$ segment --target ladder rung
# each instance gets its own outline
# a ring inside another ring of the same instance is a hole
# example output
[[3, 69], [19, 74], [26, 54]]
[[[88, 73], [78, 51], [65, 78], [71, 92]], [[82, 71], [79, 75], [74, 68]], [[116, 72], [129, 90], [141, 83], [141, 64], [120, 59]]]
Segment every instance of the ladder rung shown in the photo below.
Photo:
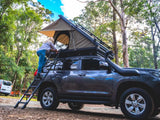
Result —
[[[49, 70], [55, 70], [53, 69], [46, 69]], [[50, 72], [48, 71], [46, 72], [42, 72], [45, 73]]]
[[38, 82], [40, 82], [42, 80], [40, 79], [36, 80], [34, 80], [33, 83]]
[[36, 88], [38, 86], [36, 85], [33, 85], [29, 87], [33, 88]]
[[36, 79], [33, 80], [35, 81], [42, 80], [40, 78], [36, 78]]
[[49, 73], [47, 72], [42, 72], [45, 73]]
[[23, 95], [27, 96], [30, 96], [32, 94], [27, 93]]
[[18, 103], [26, 104], [28, 102], [20, 102]]
[[37, 76], [35, 77], [41, 79], [41, 76]]

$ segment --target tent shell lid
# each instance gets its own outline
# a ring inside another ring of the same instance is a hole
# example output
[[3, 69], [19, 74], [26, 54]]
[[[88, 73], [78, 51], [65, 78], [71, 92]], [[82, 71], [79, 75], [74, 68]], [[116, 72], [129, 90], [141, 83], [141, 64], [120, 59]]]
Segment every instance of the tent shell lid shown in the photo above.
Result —
[[97, 47], [98, 45], [95, 40], [84, 32], [75, 25], [72, 23], [67, 19], [63, 16], [61, 15], [58, 16], [62, 19], [68, 24], [80, 33], [89, 40]]

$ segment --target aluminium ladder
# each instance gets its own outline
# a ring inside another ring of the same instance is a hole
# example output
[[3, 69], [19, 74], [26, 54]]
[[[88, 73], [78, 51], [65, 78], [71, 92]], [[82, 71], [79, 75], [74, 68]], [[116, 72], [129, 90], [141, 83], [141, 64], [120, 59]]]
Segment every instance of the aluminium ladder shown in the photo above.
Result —
[[[20, 108], [22, 109], [26, 108], [27, 105], [30, 101], [40, 86], [43, 81], [47, 76], [50, 71], [50, 70], [54, 70], [57, 63], [58, 59], [60, 53], [58, 53], [55, 58], [53, 63], [52, 63], [49, 65], [50, 67], [47, 72], [41, 72], [43, 73], [47, 73], [43, 76], [45, 77], [36, 77], [31, 84], [27, 89], [23, 95], [19, 100], [14, 107], [15, 108], [17, 108], [19, 104], [25, 104]], [[32, 90], [30, 89], [34, 89], [30, 95], [29, 90]], [[49, 59], [48, 57], [46, 64], [50, 63], [49, 62]], [[54, 64], [54, 69], [52, 69], [52, 67]], [[26, 98], [26, 100], [25, 101], [22, 99]]]

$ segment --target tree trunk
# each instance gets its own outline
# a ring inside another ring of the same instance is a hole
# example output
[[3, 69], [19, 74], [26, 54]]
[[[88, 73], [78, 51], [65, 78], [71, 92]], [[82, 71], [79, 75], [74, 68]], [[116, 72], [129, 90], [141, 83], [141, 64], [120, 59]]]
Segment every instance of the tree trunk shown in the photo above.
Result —
[[[13, 78], [12, 83], [13, 81], [13, 89], [16, 89], [15, 83], [16, 83], [17, 76], [17, 72], [15, 72]], [[18, 50], [17, 59], [16, 57], [16, 61], [17, 67], [19, 64], [19, 62], [22, 55], [22, 52], [20, 52], [20, 54]]]
[[[115, 56], [115, 63], [118, 64], [119, 64], [118, 53], [117, 41], [116, 36], [116, 24], [114, 24], [112, 31], [113, 37], [113, 49]], [[115, 23], [116, 20], [116, 12], [113, 8], [113, 20]], [[113, 3], [116, 7], [116, 0], [113, 0]]]
[[123, 0], [121, 0], [121, 30], [122, 34], [123, 46], [122, 44], [123, 50], [123, 59], [124, 67], [129, 67], [128, 50], [127, 38], [126, 29], [126, 22], [125, 18], [124, 14], [125, 16], [123, 4]]
[[[123, 59], [124, 67], [129, 67], [128, 53], [128, 46], [127, 41], [126, 30], [125, 26], [122, 25], [121, 28], [122, 32], [123, 46], [122, 44], [123, 50]], [[122, 24], [123, 24], [123, 23], [122, 22]]]
[[157, 53], [156, 49], [154, 36], [153, 29], [153, 25], [151, 25], [151, 32], [152, 38], [153, 50], [154, 62], [154, 66], [156, 70], [158, 68], [157, 57]]
[[13, 91], [16, 87], [15, 85], [17, 74], [15, 71], [12, 82], [13, 87]]
[[129, 67], [128, 51], [127, 39], [126, 28], [126, 19], [124, 15], [125, 15], [124, 11], [123, 0], [120, 0], [121, 6], [120, 4], [121, 8], [121, 14], [119, 11], [114, 5], [112, 1], [113, 0], [109, 0], [109, 2], [115, 11], [118, 15], [120, 19], [121, 23], [121, 29], [122, 35], [123, 45], [122, 43], [123, 51], [123, 59], [124, 67]]
[[22, 77], [20, 85], [20, 88], [19, 97], [21, 93], [22, 94], [23, 85], [22, 87], [24, 79], [23, 77]]
[[[155, 70], [156, 69], [158, 68], [157, 57], [157, 56], [158, 48], [157, 50], [158, 46], [158, 44], [156, 49], [156, 45], [155, 38], [156, 31], [154, 33], [153, 28], [153, 24], [151, 23], [151, 32], [152, 40], [153, 50], [153, 54], [154, 58], [153, 58]], [[151, 22], [156, 23], [155, 24], [155, 28], [156, 26], [155, 30], [157, 27], [158, 32], [160, 32], [160, 30], [158, 24], [157, 24], [155, 16], [151, 16], [150, 20], [151, 18]], [[150, 14], [153, 14], [152, 9], [151, 5], [152, 7], [151, 3], [153, 2], [150, 0], [149, 2], [150, 10]]]

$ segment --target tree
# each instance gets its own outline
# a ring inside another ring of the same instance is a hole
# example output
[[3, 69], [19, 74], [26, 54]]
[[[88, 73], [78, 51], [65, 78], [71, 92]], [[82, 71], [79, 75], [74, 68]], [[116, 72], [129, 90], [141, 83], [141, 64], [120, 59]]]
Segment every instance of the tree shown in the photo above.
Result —
[[135, 0], [120, 0], [120, 10], [118, 10], [118, 9], [115, 5], [112, 0], [108, 0], [108, 1], [112, 7], [116, 12], [119, 17], [119, 18], [121, 22], [121, 26], [122, 38], [123, 43], [122, 41], [123, 49], [123, 59], [124, 67], [129, 67], [128, 49], [127, 38], [127, 30], [126, 32], [128, 21], [130, 16], [135, 16], [133, 15], [138, 14], [138, 11], [139, 13], [143, 5], [143, 0], [139, 1]]
[[[116, 44], [118, 44], [116, 37], [116, 31], [118, 30], [116, 17], [116, 13], [112, 11], [114, 11], [114, 9], [111, 9], [109, 5], [108, 6], [108, 2], [104, 1], [100, 1], [96, 2], [90, 1], [92, 2], [88, 2], [87, 5], [83, 11], [83, 13], [78, 17], [74, 18], [74, 21], [76, 21], [80, 24], [87, 28], [88, 30], [92, 32], [101, 39], [105, 42], [111, 46], [112, 46], [114, 54], [115, 54], [115, 62], [118, 64], [119, 59], [118, 54], [118, 47], [120, 47]], [[114, 2], [116, 2], [115, 0]]]
[[155, 0], [151, 1], [152, 0], [147, 0], [149, 1], [146, 1], [144, 5], [145, 5], [145, 7], [142, 13], [142, 17], [144, 18], [146, 22], [150, 27], [151, 38], [152, 42], [153, 50], [153, 57], [154, 59], [153, 58], [155, 69], [159, 68], [158, 67], [158, 53], [159, 49], [160, 37], [160, 28], [159, 24], [160, 18], [159, 12], [160, 14], [160, 6], [159, 1]]
[[152, 43], [149, 33], [148, 29], [147, 28], [143, 30], [134, 30], [130, 36], [130, 38], [128, 38], [132, 41], [132, 45], [130, 45], [129, 50], [130, 65], [131, 67], [142, 68], [154, 68], [154, 64], [152, 58], [153, 60], [152, 47]]
[[[0, 5], [0, 13], [1, 17], [0, 22], [0, 27], [3, 29], [0, 29], [0, 38], [1, 36], [0, 43], [0, 69], [1, 73], [0, 74], [0, 78], [12, 81], [14, 85], [14, 89], [21, 87], [23, 83], [24, 83], [33, 79], [33, 72], [37, 67], [37, 63], [38, 59], [34, 56], [36, 56], [36, 52], [31, 52], [34, 50], [30, 50], [33, 45], [33, 44], [37, 44], [37, 37], [38, 35], [37, 31], [41, 29], [41, 24], [42, 26], [43, 21], [50, 21], [50, 16], [54, 14], [50, 11], [46, 9], [38, 3], [35, 3], [29, 0], [13, 0], [9, 1], [12, 3], [8, 4], [7, 5], [7, 1], [1, 1], [3, 4]], [[32, 78], [32, 79], [28, 79], [28, 78]], [[28, 81], [23, 81], [26, 80]]]
[[[116, 36], [116, 24], [117, 26], [116, 21], [116, 12], [114, 8], [113, 11], [113, 24], [114, 22], [112, 30], [113, 38], [113, 43], [112, 47], [113, 45], [113, 49], [115, 56], [115, 60], [116, 64], [119, 64], [118, 53], [117, 39]], [[116, 0], [113, 0], [113, 3], [116, 7]]]

